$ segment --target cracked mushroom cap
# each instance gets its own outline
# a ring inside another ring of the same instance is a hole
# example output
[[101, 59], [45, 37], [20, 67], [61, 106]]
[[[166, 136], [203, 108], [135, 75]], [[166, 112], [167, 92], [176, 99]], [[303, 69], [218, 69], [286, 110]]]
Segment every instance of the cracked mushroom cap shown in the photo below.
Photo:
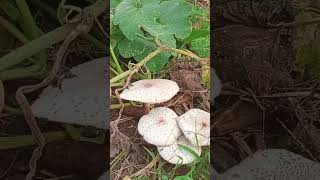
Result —
[[197, 146], [195, 146], [188, 141], [185, 137], [186, 136], [180, 136], [175, 143], [169, 146], [157, 146], [157, 148], [161, 157], [168, 162], [172, 164], [188, 164], [193, 162], [196, 158], [196, 157], [184, 148], [179, 145], [182, 145], [192, 150], [200, 156], [201, 154], [201, 147]]
[[179, 87], [177, 83], [173, 81], [165, 79], [143, 79], [145, 80], [140, 80], [132, 83], [128, 88], [128, 89], [123, 90], [121, 94], [120, 93], [120, 98], [122, 99], [141, 102], [144, 103], [148, 103], [153, 104], [165, 102], [169, 100], [175, 96], [178, 92], [179, 91]]
[[207, 112], [200, 109], [191, 109], [185, 113], [178, 118], [177, 121], [179, 126], [186, 137], [193, 145], [198, 146], [206, 146], [210, 145], [210, 113]]
[[182, 133], [179, 127], [178, 126], [176, 119], [178, 116], [174, 111], [168, 108], [164, 107], [159, 107], [152, 109], [148, 114], [141, 117], [138, 124], [138, 131], [141, 136], [143, 136], [144, 140], [149, 143], [158, 146], [164, 146], [173, 144], [176, 140]]

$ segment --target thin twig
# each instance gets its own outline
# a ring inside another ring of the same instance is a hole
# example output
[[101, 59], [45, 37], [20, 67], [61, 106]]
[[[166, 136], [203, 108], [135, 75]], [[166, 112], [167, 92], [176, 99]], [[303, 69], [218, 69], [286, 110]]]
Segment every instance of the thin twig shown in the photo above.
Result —
[[310, 91], [296, 91], [298, 92], [293, 92], [279, 93], [267, 95], [261, 96], [257, 96], [257, 98], [280, 98], [295, 97], [309, 96], [313, 93]]
[[129, 176], [132, 177], [136, 177], [142, 175], [147, 171], [153, 167], [160, 159], [160, 157], [158, 153], [153, 160], [149, 163], [142, 169], [135, 173]]
[[7, 169], [6, 169], [4, 173], [1, 174], [0, 179], [3, 179], [7, 174], [13, 166], [16, 161], [18, 156], [18, 152], [17, 152], [14, 157], [14, 158]]
[[282, 121], [277, 118], [276, 119], [281, 125], [291, 136], [302, 148], [314, 161], [318, 161], [316, 157], [308, 150], [302, 142], [298, 139], [297, 138], [292, 131], [288, 129], [288, 128]]
[[266, 109], [257, 98], [257, 97], [254, 93], [250, 88], [247, 88], [247, 89], [256, 103], [262, 111], [265, 111]]

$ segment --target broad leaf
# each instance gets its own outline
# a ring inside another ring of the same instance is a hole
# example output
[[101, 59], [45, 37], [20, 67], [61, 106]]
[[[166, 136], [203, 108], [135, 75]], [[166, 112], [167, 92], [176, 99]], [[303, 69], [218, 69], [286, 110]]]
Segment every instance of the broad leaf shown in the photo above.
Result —
[[190, 34], [192, 30], [192, 26], [191, 22], [188, 17], [191, 12], [191, 6], [184, 1], [176, 0], [172, 0], [161, 2], [161, 4], [159, 0], [123, 0], [116, 8], [113, 24], [118, 25], [124, 34], [129, 40], [133, 40], [141, 31], [141, 27], [142, 28], [153, 36], [158, 38], [166, 45], [170, 47], [175, 47], [175, 40], [174, 36], [181, 39], [185, 38]]
[[[142, 38], [137, 38], [132, 41], [128, 40], [129, 39], [124, 39], [119, 42], [117, 46], [121, 55], [125, 58], [135, 57], [135, 60], [140, 61], [144, 59], [147, 55], [156, 50], [156, 45], [152, 42]], [[148, 69], [152, 71], [158, 71], [162, 69], [168, 61], [168, 60], [171, 55], [170, 53], [161, 53], [155, 57], [148, 62], [147, 65]]]
[[117, 5], [122, 1], [120, 0], [110, 0], [110, 10], [111, 10], [115, 9]]
[[207, 37], [201, 37], [192, 41], [191, 42], [191, 49], [197, 53], [200, 57], [209, 57], [210, 55], [210, 40], [209, 36]]
[[113, 22], [115, 25], [119, 25], [120, 28], [124, 34], [129, 40], [133, 40], [141, 31], [139, 26], [143, 26], [146, 24], [151, 23], [155, 23], [154, 17], [157, 16], [155, 12], [158, 8], [159, 4], [159, 0], [123, 0], [116, 8], [114, 17]]

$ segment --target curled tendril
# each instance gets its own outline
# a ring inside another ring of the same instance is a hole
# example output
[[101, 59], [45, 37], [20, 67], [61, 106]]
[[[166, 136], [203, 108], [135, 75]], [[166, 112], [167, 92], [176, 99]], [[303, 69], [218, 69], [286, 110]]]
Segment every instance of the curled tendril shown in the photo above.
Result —
[[136, 64], [131, 62], [130, 60], [128, 64], [128, 69], [131, 70], [135, 68]]

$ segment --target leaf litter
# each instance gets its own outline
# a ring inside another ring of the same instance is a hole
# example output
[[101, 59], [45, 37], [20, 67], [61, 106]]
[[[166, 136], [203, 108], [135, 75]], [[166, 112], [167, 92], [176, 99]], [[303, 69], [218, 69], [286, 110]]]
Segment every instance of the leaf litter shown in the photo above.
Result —
[[[276, 148], [285, 149], [291, 152], [285, 152], [282, 156], [289, 156], [292, 151], [309, 159], [317, 166], [319, 161], [319, 143], [316, 139], [319, 135], [319, 127], [316, 122], [320, 111], [318, 101], [319, 79], [315, 73], [318, 65], [317, 43], [312, 40], [319, 38], [317, 32], [319, 24], [317, 3], [305, 3], [298, 1], [291, 2], [278, 0], [258, 2], [257, 1], [236, 1], [218, 2], [216, 14], [215, 28], [212, 33], [216, 38], [213, 64], [223, 84], [222, 93], [211, 106], [213, 110], [212, 116], [213, 140], [218, 144], [213, 157], [213, 167], [220, 173], [221, 177], [228, 179], [239, 168], [250, 166], [261, 175], [270, 171], [270, 169], [260, 170], [254, 167], [254, 161], [248, 162], [251, 156], [259, 156], [260, 151], [263, 155], [264, 149], [267, 154], [269, 149]], [[273, 170], [279, 176], [287, 178], [296, 178], [291, 174], [282, 174]], [[312, 171], [302, 175], [311, 179]], [[235, 176], [242, 177], [246, 174], [239, 173]], [[250, 172], [246, 178], [250, 180]], [[292, 171], [302, 170], [298, 168]]]

